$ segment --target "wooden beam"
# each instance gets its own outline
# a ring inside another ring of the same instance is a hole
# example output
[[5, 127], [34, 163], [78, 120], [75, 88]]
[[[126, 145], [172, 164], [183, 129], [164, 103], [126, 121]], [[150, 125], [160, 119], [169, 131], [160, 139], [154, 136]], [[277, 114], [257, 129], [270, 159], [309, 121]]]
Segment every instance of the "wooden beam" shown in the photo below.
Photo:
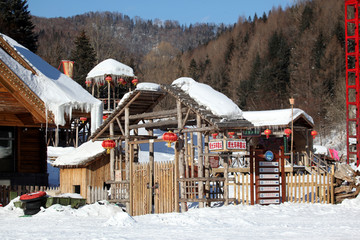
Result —
[[[172, 109], [174, 110], [166, 110], [154, 112], [149, 112], [138, 114], [130, 115], [129, 118], [131, 120], [143, 119], [145, 120], [156, 119], [172, 117], [176, 117], [177, 111], [177, 109]], [[186, 111], [185, 107], [184, 109], [183, 107], [182, 112], [185, 113]], [[122, 115], [121, 120], [123, 120], [126, 118], [123, 116]]]
[[164, 120], [166, 121], [161, 121], [149, 123], [141, 124], [130, 125], [129, 128], [130, 129], [147, 128], [154, 128], [159, 127], [172, 125], [176, 126], [177, 122], [177, 120]]
[[116, 120], [118, 124], [120, 130], [123, 136], [124, 134], [125, 136], [125, 133], [121, 124], [120, 120], [116, 117]]

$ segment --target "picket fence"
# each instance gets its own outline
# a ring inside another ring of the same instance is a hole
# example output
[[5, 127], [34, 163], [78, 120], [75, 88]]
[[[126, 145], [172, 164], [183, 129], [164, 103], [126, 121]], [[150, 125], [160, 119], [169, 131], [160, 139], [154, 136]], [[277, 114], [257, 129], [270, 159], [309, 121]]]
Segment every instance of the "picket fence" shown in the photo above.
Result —
[[[315, 203], [334, 204], [334, 185], [333, 176], [331, 173], [315, 174], [305, 174], [288, 173], [286, 176], [286, 193], [285, 200], [286, 202], [303, 203]], [[234, 173], [234, 176], [230, 180], [228, 184], [232, 193], [229, 198], [235, 198], [235, 204], [242, 204], [249, 205], [251, 204], [250, 177], [249, 173]], [[256, 191], [253, 192], [256, 194]], [[255, 200], [255, 194], [254, 197]]]

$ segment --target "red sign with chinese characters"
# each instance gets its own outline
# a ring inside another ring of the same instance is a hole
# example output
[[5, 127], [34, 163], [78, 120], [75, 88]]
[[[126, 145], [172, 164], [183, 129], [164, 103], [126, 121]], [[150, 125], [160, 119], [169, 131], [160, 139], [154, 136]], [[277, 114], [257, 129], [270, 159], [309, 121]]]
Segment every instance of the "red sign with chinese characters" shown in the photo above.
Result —
[[209, 142], [209, 149], [210, 151], [214, 151], [223, 150], [224, 149], [223, 144], [223, 140], [215, 140], [217, 141], [213, 141]]
[[221, 139], [217, 139], [209, 142], [209, 150], [212, 151], [245, 151], [246, 149], [246, 141], [243, 139], [225, 139], [227, 140]]
[[246, 141], [241, 139], [238, 139], [234, 140], [227, 140], [226, 142], [226, 146], [227, 150], [246, 150]]

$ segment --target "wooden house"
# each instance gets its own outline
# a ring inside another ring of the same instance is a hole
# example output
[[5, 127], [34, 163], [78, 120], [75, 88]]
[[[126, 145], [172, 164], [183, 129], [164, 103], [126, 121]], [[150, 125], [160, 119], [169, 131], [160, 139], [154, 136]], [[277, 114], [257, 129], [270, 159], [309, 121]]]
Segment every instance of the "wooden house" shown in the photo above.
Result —
[[71, 79], [52, 67], [36, 55], [7, 36], [0, 34], [0, 185], [39, 185], [46, 186], [48, 182], [47, 169], [47, 146], [46, 141], [47, 129], [68, 126], [73, 119], [77, 119], [81, 116], [90, 118], [94, 129], [101, 123], [102, 109], [102, 104]]

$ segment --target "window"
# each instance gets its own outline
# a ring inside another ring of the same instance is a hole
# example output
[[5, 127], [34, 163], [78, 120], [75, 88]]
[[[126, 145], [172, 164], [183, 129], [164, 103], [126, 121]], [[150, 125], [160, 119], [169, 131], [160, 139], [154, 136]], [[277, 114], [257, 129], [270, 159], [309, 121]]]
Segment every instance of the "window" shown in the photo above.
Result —
[[0, 172], [6, 172], [8, 173], [15, 172], [15, 153], [14, 155], [15, 149], [15, 131], [13, 127], [0, 127]]
[[74, 189], [74, 193], [80, 194], [80, 185], [73, 185]]

